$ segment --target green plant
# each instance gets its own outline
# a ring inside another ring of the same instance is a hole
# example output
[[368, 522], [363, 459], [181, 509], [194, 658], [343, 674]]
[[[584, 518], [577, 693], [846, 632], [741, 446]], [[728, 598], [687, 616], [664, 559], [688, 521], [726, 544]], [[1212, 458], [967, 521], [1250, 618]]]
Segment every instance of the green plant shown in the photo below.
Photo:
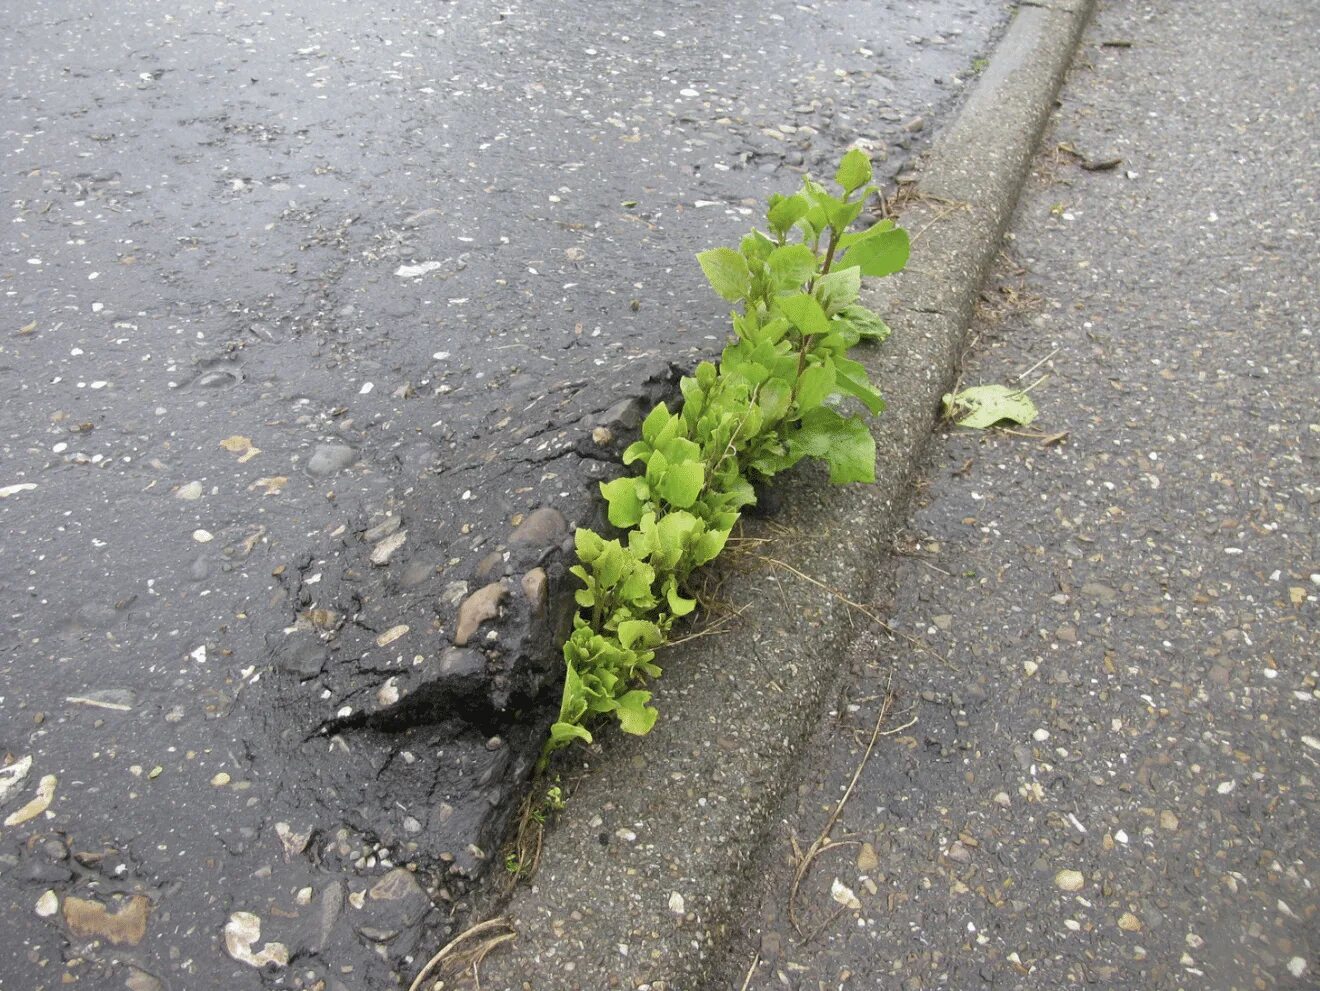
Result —
[[807, 178], [797, 194], [770, 196], [766, 232], [752, 230], [736, 249], [718, 247], [696, 256], [715, 292], [739, 308], [731, 314], [733, 335], [717, 363], [703, 362], [679, 383], [683, 399], [676, 412], [661, 402], [644, 420], [640, 438], [625, 450], [622, 462], [641, 469], [601, 485], [611, 524], [626, 533], [610, 540], [586, 528], [576, 532], [579, 613], [563, 650], [566, 669], [561, 709], [541, 758], [575, 740], [593, 740], [586, 723], [612, 713], [626, 733], [645, 734], [658, 718], [645, 684], [662, 673], [654, 660], [674, 621], [696, 608], [684, 589], [691, 572], [720, 554], [743, 509], [756, 501], [752, 481], [765, 481], [810, 456], [826, 463], [832, 483], [873, 482], [877, 452], [864, 418], [840, 408], [850, 398], [875, 415], [885, 408], [863, 365], [847, 355], [861, 340], [884, 341], [890, 330], [878, 316], [859, 302], [862, 276], [885, 276], [903, 269], [909, 254], [908, 235], [888, 219], [858, 232], [849, 232], [873, 190], [870, 159], [856, 149], [845, 154], [835, 176], [841, 197]]

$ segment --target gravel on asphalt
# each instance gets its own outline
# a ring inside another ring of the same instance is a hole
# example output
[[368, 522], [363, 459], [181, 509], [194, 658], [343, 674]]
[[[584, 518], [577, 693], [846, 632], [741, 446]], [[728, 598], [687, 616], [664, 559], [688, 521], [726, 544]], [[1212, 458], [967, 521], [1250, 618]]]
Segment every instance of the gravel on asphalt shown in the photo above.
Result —
[[[980, 432], [948, 427], [908, 531], [896, 542], [892, 579], [866, 599], [897, 635], [874, 627], [851, 649], [852, 676], [803, 763], [803, 776], [765, 858], [716, 987], [753, 989], [1114, 988], [1303, 989], [1320, 983], [1317, 801], [1320, 797], [1320, 557], [1316, 331], [1320, 135], [1315, 47], [1320, 10], [1304, 3], [1106, 2], [1089, 32], [976, 322], [962, 384], [1030, 385], [1040, 416], [1029, 426]], [[796, 868], [846, 796], [842, 811], [793, 895]]]

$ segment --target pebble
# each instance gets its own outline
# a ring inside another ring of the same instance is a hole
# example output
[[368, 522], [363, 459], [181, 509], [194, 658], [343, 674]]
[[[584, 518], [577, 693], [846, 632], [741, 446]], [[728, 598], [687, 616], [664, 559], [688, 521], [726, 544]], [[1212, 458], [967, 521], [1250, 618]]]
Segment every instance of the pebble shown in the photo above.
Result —
[[408, 530], [399, 530], [385, 538], [372, 549], [370, 556], [370, 560], [373, 565], [382, 566], [388, 564], [392, 556], [406, 542]]
[[499, 617], [499, 605], [508, 593], [507, 587], [498, 581], [485, 586], [465, 599], [459, 608], [457, 626], [453, 642], [460, 647], [466, 645], [477, 631], [481, 623]]
[[47, 890], [38, 899], [35, 906], [35, 911], [37, 915], [44, 918], [54, 915], [59, 909], [59, 898], [53, 890]]
[[174, 494], [176, 498], [187, 501], [194, 501], [200, 499], [203, 493], [203, 489], [201, 483], [197, 481], [192, 481], [180, 487]]
[[358, 452], [350, 446], [337, 444], [320, 444], [314, 450], [307, 463], [307, 472], [315, 477], [327, 477], [351, 465], [357, 460]]
[[878, 858], [874, 846], [870, 843], [863, 843], [857, 857], [856, 864], [859, 871], [868, 872], [875, 870], [878, 866]]
[[860, 901], [852, 890], [841, 882], [838, 878], [834, 878], [831, 887], [831, 897], [836, 903], [853, 910], [858, 910], [862, 907]]
[[383, 632], [377, 636], [376, 641], [377, 646], [384, 647], [389, 645], [396, 641], [409, 632], [410, 627], [405, 624], [398, 624]]
[[[401, 278], [417, 278], [438, 270], [444, 268], [444, 261], [428, 261], [413, 265], [403, 265], [396, 268], [395, 275]], [[427, 211], [413, 216], [419, 218], [425, 215]]]
[[1054, 884], [1061, 890], [1068, 892], [1080, 891], [1085, 885], [1084, 875], [1079, 871], [1071, 869], [1064, 869], [1055, 873]]
[[528, 545], [548, 547], [558, 543], [567, 533], [567, 522], [560, 512], [550, 507], [541, 507], [530, 513], [515, 529], [509, 537], [509, 545]]
[[1118, 918], [1118, 925], [1120, 929], [1129, 932], [1140, 932], [1142, 929], [1142, 924], [1139, 918], [1131, 912], [1125, 912]]
[[363, 534], [363, 540], [368, 543], [375, 543], [399, 530], [401, 526], [401, 518], [397, 515], [390, 515], [383, 521], [367, 530]]
[[231, 777], [227, 772], [221, 771], [214, 775], [210, 780], [210, 784], [215, 787], [223, 787], [231, 782]]
[[534, 613], [538, 615], [544, 613], [548, 603], [547, 578], [546, 572], [541, 567], [533, 569], [522, 576], [520, 583], [524, 596], [532, 606]]
[[198, 529], [193, 532], [192, 537], [196, 542], [203, 543], [208, 543], [214, 539], [214, 535], [205, 529]]

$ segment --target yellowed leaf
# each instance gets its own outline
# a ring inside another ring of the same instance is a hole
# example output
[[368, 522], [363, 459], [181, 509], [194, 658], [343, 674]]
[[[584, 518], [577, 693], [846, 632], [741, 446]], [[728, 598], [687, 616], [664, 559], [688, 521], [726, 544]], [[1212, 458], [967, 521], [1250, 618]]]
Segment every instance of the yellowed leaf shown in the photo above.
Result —
[[240, 455], [238, 463], [245, 463], [260, 453], [260, 449], [253, 445], [251, 438], [241, 435], [233, 435], [220, 441], [220, 445], [231, 453]]
[[258, 488], [264, 488], [265, 490], [262, 494], [266, 496], [277, 495], [281, 494], [283, 487], [288, 483], [288, 477], [284, 476], [272, 476], [257, 479], [253, 484], [248, 487], [248, 491], [253, 491]]

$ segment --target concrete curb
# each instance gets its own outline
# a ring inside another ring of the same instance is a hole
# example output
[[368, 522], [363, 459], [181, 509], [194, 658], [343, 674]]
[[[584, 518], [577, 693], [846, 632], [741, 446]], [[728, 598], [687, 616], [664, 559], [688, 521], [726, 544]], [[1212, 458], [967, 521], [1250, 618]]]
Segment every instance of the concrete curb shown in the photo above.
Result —
[[[694, 641], [659, 658], [667, 671], [655, 694], [662, 718], [649, 736], [641, 740], [611, 733], [604, 756], [574, 786], [568, 810], [546, 840], [541, 866], [531, 885], [517, 891], [505, 911], [519, 937], [482, 964], [481, 987], [506, 991], [616, 988], [685, 991], [704, 987], [768, 822], [792, 777], [793, 763], [837, 680], [851, 632], [847, 606], [818, 586], [760, 559], [744, 559], [720, 590], [725, 599], [754, 603], [724, 635]], [[890, 405], [876, 426], [880, 461], [876, 486], [835, 489], [803, 471], [783, 486], [784, 508], [759, 535], [774, 540], [765, 553], [859, 600], [873, 582], [894, 528], [905, 518], [908, 497], [988, 266], [996, 255], [1040, 136], [1094, 0], [1051, 3], [1022, 5], [957, 121], [935, 143], [918, 174], [926, 200], [905, 213], [904, 221], [916, 238], [910, 271], [888, 283], [877, 307], [895, 329], [892, 339], [868, 362]]]

